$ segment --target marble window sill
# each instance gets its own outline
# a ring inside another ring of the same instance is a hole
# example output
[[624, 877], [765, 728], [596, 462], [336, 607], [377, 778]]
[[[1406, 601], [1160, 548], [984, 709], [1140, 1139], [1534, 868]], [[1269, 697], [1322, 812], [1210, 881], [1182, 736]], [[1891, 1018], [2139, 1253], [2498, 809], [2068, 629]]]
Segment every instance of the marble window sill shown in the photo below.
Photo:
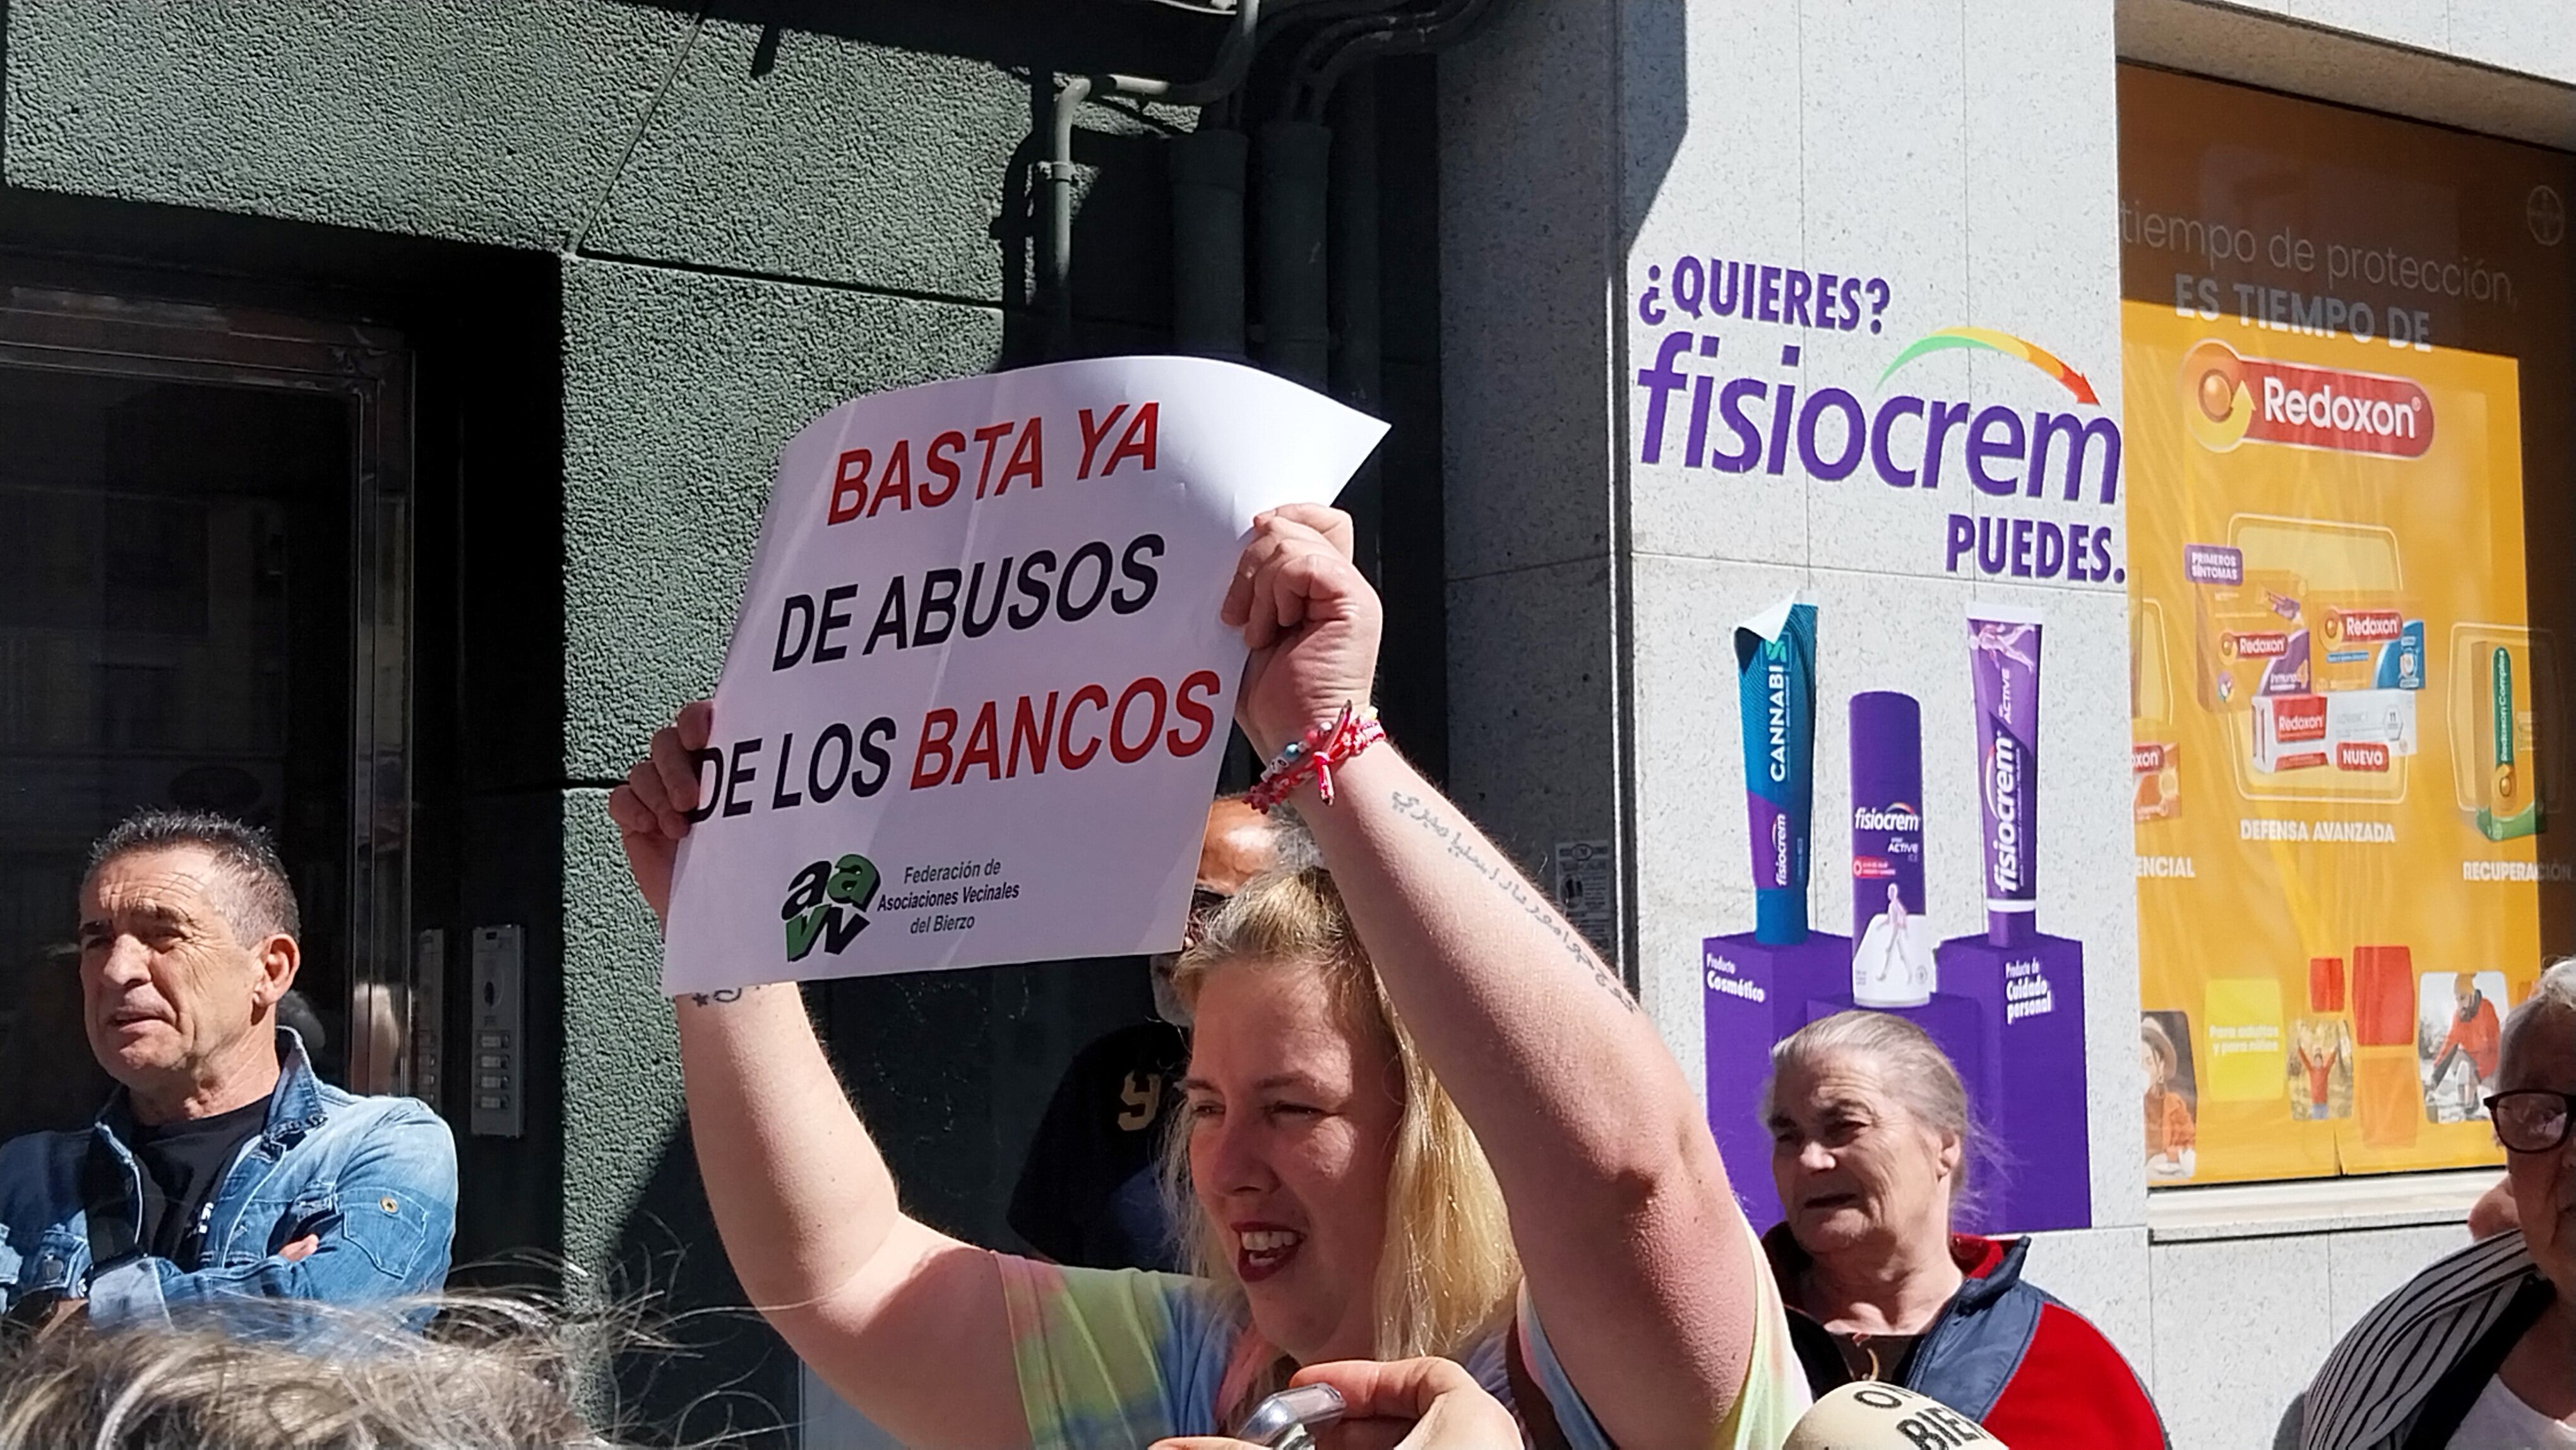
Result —
[[2464, 1222], [2469, 1207], [2501, 1176], [2501, 1168], [2472, 1169], [2276, 1183], [2157, 1189], [2149, 1193], [2146, 1215], [2150, 1243], [2171, 1243], [2316, 1234]]

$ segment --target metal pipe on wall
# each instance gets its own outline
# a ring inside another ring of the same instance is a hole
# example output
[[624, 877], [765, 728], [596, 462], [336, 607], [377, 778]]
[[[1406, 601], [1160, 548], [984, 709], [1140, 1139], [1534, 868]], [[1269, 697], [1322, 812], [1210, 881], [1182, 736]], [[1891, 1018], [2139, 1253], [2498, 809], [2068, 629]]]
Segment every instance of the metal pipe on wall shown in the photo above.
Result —
[[1320, 389], [1328, 383], [1331, 339], [1327, 297], [1327, 199], [1332, 131], [1314, 121], [1282, 120], [1262, 126], [1255, 163], [1260, 221], [1257, 249], [1264, 360], [1273, 372]]
[[[1072, 156], [1074, 120], [1082, 102], [1099, 93], [1207, 107], [1241, 88], [1258, 49], [1292, 15], [1323, 19], [1287, 69], [1280, 118], [1260, 128], [1253, 180], [1259, 189], [1259, 289], [1263, 361], [1280, 374], [1319, 388], [1330, 383], [1365, 408], [1377, 402], [1375, 107], [1373, 93], [1360, 111], [1335, 107], [1335, 121], [1367, 151], [1336, 168], [1333, 128], [1322, 121], [1341, 76], [1377, 57], [1434, 50], [1460, 37], [1490, 10], [1490, 0], [1445, 0], [1411, 9], [1393, 0], [1272, 0], [1265, 28], [1262, 0], [1242, 0], [1209, 76], [1188, 84], [1120, 74], [1066, 77], [1052, 98], [1046, 163], [1049, 248], [1044, 273], [1050, 312], [1049, 355], [1066, 356], [1075, 349], [1071, 272], [1076, 171]], [[1246, 139], [1240, 131], [1205, 124], [1172, 142], [1173, 338], [1177, 351], [1234, 358], [1245, 354], [1244, 216]], [[1328, 258], [1342, 254], [1342, 284]], [[1336, 363], [1336, 322], [1344, 336]]]
[[1172, 203], [1173, 348], [1176, 352], [1240, 360], [1246, 353], [1245, 205], [1248, 140], [1239, 130], [1203, 126], [1199, 130], [1171, 139], [1169, 154]]
[[[1376, 72], [1365, 69], [1352, 77], [1335, 101], [1331, 115], [1332, 144], [1328, 186], [1328, 319], [1332, 335], [1330, 376], [1333, 395], [1360, 411], [1380, 416], [1385, 412], [1382, 395], [1378, 117]], [[1344, 491], [1341, 504], [1354, 519], [1355, 557], [1372, 582], [1381, 578], [1383, 467], [1374, 453]]]
[[1443, 0], [1427, 12], [1378, 16], [1328, 28], [1309, 41], [1297, 58], [1283, 112], [1322, 116], [1339, 79], [1354, 68], [1389, 57], [1434, 52], [1466, 38], [1493, 10], [1492, 0]]
[[1068, 77], [1055, 92], [1050, 113], [1050, 158], [1041, 166], [1047, 183], [1049, 239], [1045, 273], [1050, 312], [1048, 351], [1051, 356], [1064, 357], [1072, 348], [1073, 315], [1070, 283], [1076, 171], [1072, 158], [1073, 121], [1081, 103], [1093, 93], [1093, 80], [1087, 76]]
[[1177, 82], [1118, 73], [1065, 77], [1051, 98], [1049, 114], [1050, 151], [1042, 170], [1048, 182], [1050, 252], [1045, 276], [1050, 314], [1049, 355], [1063, 357], [1074, 349], [1071, 271], [1075, 168], [1072, 151], [1075, 117], [1082, 103], [1095, 94], [1120, 95], [1184, 106], [1205, 106], [1233, 92], [1246, 78], [1258, 43], [1262, 0], [1240, 0], [1233, 24], [1221, 45], [1209, 75], [1195, 82]]

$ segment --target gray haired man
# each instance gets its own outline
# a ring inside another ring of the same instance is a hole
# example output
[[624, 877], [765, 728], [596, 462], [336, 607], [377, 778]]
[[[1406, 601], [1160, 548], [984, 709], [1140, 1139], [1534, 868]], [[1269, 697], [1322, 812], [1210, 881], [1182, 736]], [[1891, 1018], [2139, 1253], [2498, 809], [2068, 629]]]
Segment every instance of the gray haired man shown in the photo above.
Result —
[[447, 1269], [456, 1194], [455, 1149], [449, 1129], [424, 1105], [406, 1098], [354, 1096], [317, 1079], [298, 1036], [275, 1019], [301, 963], [297, 899], [265, 835], [221, 816], [149, 811], [128, 819], [95, 844], [79, 898], [79, 972], [89, 1047], [117, 1086], [87, 1130], [31, 1133], [0, 1146], [0, 1311], [21, 1322], [84, 1312], [102, 1326], [167, 1323], [172, 1306], [201, 1304], [222, 1318], [259, 1299], [367, 1303], [436, 1289]]

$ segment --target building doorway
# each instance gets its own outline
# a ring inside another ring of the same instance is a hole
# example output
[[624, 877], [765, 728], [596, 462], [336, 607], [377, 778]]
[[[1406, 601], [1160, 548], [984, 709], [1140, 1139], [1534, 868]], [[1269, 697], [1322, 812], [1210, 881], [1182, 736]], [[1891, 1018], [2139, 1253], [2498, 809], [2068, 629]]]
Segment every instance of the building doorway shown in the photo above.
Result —
[[416, 1091], [438, 1061], [434, 1011], [417, 1037], [410, 1027], [418, 991], [409, 954], [411, 675], [410, 361], [401, 338], [388, 332], [254, 312], [19, 287], [0, 291], [0, 990], [0, 1073], [28, 1080], [0, 1084], [0, 1138], [98, 1106], [79, 1021], [72, 933], [86, 844], [133, 809], [155, 805], [221, 811], [272, 831], [300, 896], [306, 933], [299, 987], [322, 1027], [318, 1066], [359, 1091]]

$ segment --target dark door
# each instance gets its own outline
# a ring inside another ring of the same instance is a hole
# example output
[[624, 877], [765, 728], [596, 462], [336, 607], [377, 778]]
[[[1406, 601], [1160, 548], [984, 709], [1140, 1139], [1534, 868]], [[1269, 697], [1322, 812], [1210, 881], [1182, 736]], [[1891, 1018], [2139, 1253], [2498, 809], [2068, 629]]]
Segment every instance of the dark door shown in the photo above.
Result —
[[299, 987], [320, 1023], [325, 1074], [372, 1091], [412, 1091], [415, 1047], [409, 1027], [416, 991], [408, 954], [409, 561], [407, 360], [398, 339], [380, 332], [242, 312], [18, 288], [0, 294], [0, 1042], [0, 1135], [86, 1120], [104, 1090], [81, 1033], [71, 936], [87, 843], [137, 807], [174, 806], [220, 811], [272, 831], [298, 890], [306, 932]]

